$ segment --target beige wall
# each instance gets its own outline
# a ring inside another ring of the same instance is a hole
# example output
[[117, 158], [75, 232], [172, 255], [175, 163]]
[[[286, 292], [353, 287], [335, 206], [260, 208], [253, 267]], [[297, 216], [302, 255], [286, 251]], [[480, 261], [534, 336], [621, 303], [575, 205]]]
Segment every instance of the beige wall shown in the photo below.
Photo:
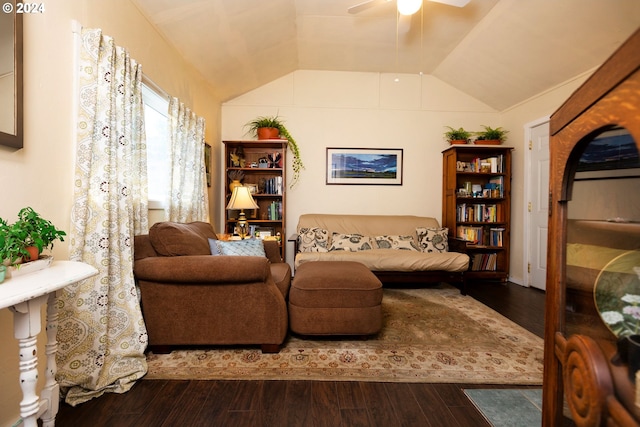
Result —
[[[285, 121], [288, 129], [298, 143], [306, 169], [302, 171], [299, 183], [292, 189], [287, 189], [287, 237], [294, 233], [299, 215], [303, 213], [408, 214], [431, 216], [441, 219], [442, 151], [449, 146], [442, 137], [446, 126], [476, 130], [483, 124], [493, 126], [499, 124], [500, 116], [498, 112], [431, 76], [400, 75], [400, 82], [394, 82], [395, 74], [362, 73], [319, 71], [297, 71], [224, 104], [222, 108], [222, 139], [250, 138], [245, 133], [244, 124], [257, 116], [279, 114]], [[404, 150], [404, 174], [402, 186], [325, 185], [326, 147], [387, 148], [400, 148]], [[288, 248], [288, 262], [292, 261], [292, 248]]]
[[525, 263], [526, 249], [522, 246], [525, 239], [525, 226], [528, 214], [526, 208], [528, 202], [525, 172], [525, 163], [528, 157], [528, 141], [525, 141], [526, 125], [530, 123], [550, 116], [586, 79], [591, 72], [578, 76], [552, 89], [538, 95], [520, 104], [502, 112], [501, 117], [501, 125], [506, 129], [510, 130], [508, 144], [517, 148], [513, 151], [512, 162], [512, 217], [511, 240], [512, 249], [510, 259], [510, 280], [520, 284], [527, 284]]
[[[294, 233], [299, 215], [308, 212], [331, 213], [411, 214], [432, 216], [441, 221], [442, 151], [448, 146], [442, 137], [444, 126], [463, 127], [468, 130], [480, 130], [482, 125], [501, 126], [510, 131], [506, 145], [514, 147], [513, 158], [512, 246], [510, 279], [521, 284], [525, 283], [523, 264], [524, 180], [525, 124], [552, 114], [587, 77], [580, 76], [505, 111], [498, 112], [431, 76], [400, 75], [400, 82], [394, 82], [395, 74], [359, 73], [320, 71], [297, 71], [224, 104], [222, 108], [222, 139], [248, 138], [242, 125], [257, 116], [279, 114], [298, 143], [306, 169], [302, 171], [300, 182], [294, 189], [287, 189], [287, 237]], [[399, 148], [404, 149], [404, 180], [402, 186], [325, 186], [325, 159], [326, 147]], [[292, 248], [288, 247], [288, 261], [292, 262]], [[220, 170], [225, 166], [221, 159]], [[222, 221], [216, 226], [221, 229]]]
[[[129, 49], [132, 57], [142, 64], [145, 74], [170, 94], [179, 98], [206, 120], [207, 131], [206, 138], [214, 147], [213, 152], [217, 154], [219, 142], [220, 102], [211, 95], [211, 89], [204, 81], [154, 29], [128, 0], [45, 0], [45, 13], [24, 16], [24, 95], [25, 115], [24, 148], [18, 151], [0, 147], [0, 177], [4, 183], [0, 216], [14, 221], [19, 208], [31, 206], [61, 228], [68, 230], [72, 200], [72, 188], [74, 148], [73, 143], [74, 126], [73, 117], [73, 62], [74, 56], [72, 26], [73, 19], [88, 28], [102, 28], [104, 33], [113, 37], [116, 43]], [[18, 344], [13, 338], [12, 317], [8, 309], [2, 309], [0, 315], [0, 426], [12, 426], [19, 418], [19, 402], [22, 397], [18, 382]], [[54, 248], [54, 258], [68, 259], [68, 247], [66, 242]], [[217, 198], [211, 196], [211, 203], [215, 208]], [[39, 354], [42, 362], [44, 353], [42, 347]], [[212, 188], [219, 187], [214, 180]]]

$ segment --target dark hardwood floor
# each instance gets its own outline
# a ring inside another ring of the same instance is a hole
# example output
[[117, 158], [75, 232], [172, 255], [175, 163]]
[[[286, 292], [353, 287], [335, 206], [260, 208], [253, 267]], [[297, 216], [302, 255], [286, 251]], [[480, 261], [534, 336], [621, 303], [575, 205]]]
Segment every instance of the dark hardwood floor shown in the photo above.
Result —
[[[61, 402], [56, 426], [235, 426], [404, 426], [465, 427], [489, 425], [462, 392], [464, 388], [514, 388], [509, 386], [458, 384], [430, 384], [318, 381], [187, 381], [141, 380], [127, 393], [121, 395], [110, 393], [74, 408]], [[543, 337], [544, 292], [531, 288], [525, 288], [511, 283], [503, 284], [491, 282], [471, 285], [468, 294], [539, 336]]]

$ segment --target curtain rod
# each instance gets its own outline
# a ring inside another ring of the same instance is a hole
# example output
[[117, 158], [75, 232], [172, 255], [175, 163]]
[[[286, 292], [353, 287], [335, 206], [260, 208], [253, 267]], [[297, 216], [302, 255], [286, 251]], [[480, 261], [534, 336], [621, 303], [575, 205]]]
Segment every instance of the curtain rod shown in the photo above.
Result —
[[163, 89], [157, 84], [154, 82], [143, 72], [142, 78], [142, 82], [150, 88], [160, 96], [164, 97], [170, 100], [171, 99], [171, 95], [170, 95]]

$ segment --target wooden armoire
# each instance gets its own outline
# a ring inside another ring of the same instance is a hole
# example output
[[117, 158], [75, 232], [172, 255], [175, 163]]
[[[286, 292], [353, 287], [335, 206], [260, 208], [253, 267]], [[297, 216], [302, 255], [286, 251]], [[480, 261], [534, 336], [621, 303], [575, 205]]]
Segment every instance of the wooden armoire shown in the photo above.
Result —
[[635, 377], [629, 374], [628, 365], [617, 351], [617, 339], [630, 333], [628, 327], [606, 314], [623, 312], [620, 295], [640, 293], [640, 169], [638, 159], [640, 148], [640, 30], [638, 30], [550, 117], [550, 195], [545, 322], [545, 338], [543, 400], [543, 426], [551, 427], [564, 425], [563, 417], [571, 418], [577, 426], [636, 426], [640, 420], [640, 400], [636, 395]]

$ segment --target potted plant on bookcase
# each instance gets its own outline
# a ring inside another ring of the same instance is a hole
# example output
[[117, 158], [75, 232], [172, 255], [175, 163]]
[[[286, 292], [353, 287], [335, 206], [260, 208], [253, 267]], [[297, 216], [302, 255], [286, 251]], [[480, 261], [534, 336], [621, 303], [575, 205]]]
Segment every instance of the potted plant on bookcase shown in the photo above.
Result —
[[467, 131], [460, 127], [459, 129], [455, 129], [449, 126], [445, 126], [450, 130], [444, 133], [445, 139], [452, 145], [458, 145], [467, 144], [469, 139], [472, 135], [472, 132]]
[[505, 130], [500, 127], [492, 128], [488, 126], [482, 125], [485, 131], [476, 132], [477, 137], [474, 144], [481, 145], [499, 145], [506, 140], [506, 134], [510, 131]]
[[251, 133], [259, 139], [277, 139], [281, 138], [286, 139], [293, 155], [293, 161], [292, 165], [293, 173], [293, 178], [289, 188], [292, 188], [299, 180], [300, 171], [305, 168], [301, 159], [298, 145], [287, 129], [282, 120], [276, 115], [274, 116], [260, 116], [244, 125], [248, 129], [247, 133]]

